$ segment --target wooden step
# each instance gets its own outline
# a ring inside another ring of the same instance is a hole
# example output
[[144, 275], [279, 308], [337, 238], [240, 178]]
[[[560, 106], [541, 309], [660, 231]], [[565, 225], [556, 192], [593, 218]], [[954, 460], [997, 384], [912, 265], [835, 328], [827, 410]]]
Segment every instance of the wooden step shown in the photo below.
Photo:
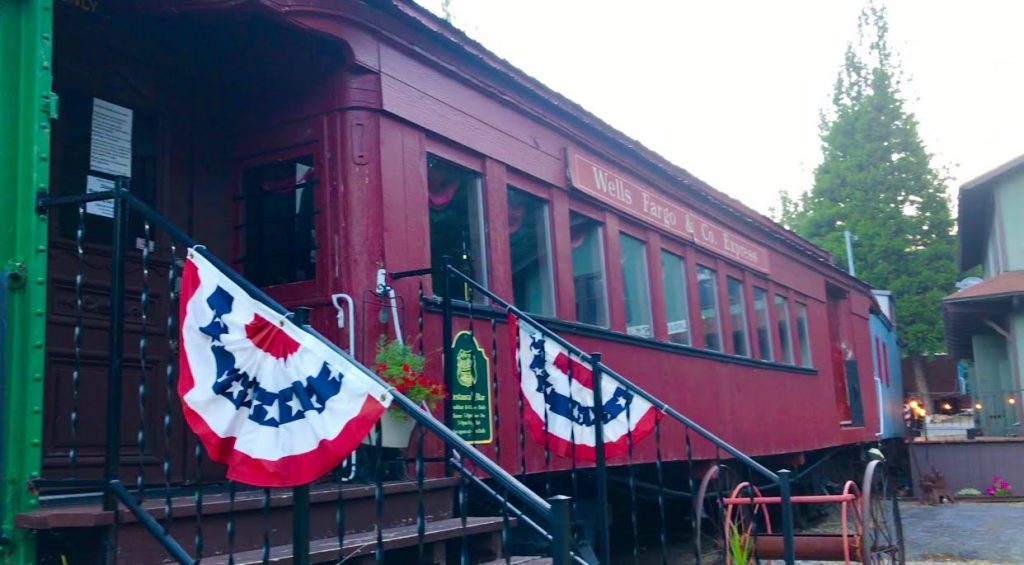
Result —
[[[438, 553], [437, 543], [458, 539], [463, 536], [476, 537], [501, 531], [504, 523], [503, 517], [468, 517], [466, 521], [466, 529], [463, 533], [461, 518], [453, 518], [429, 522], [425, 527], [424, 543], [433, 546], [428, 554], [439, 562], [444, 563], [443, 547]], [[343, 550], [339, 551], [338, 540], [334, 538], [312, 540], [310, 544], [311, 562], [318, 563], [343, 561], [350, 564], [353, 558], [375, 555], [377, 539], [376, 532], [367, 532], [345, 537]], [[411, 525], [383, 530], [383, 544], [386, 551], [418, 546], [417, 525]], [[292, 563], [292, 545], [271, 546], [268, 563], [279, 565], [288, 565]], [[264, 562], [262, 549], [234, 553], [234, 563], [238, 565], [252, 565]], [[229, 563], [229, 555], [220, 555], [203, 558], [203, 565], [225, 565]], [[550, 563], [541, 561], [513, 561], [516, 565]], [[510, 518], [510, 526], [514, 526], [515, 520]], [[502, 559], [493, 563], [505, 563]]]
[[[39, 530], [107, 526], [113, 523], [113, 513], [103, 511], [99, 502], [82, 503], [53, 501], [34, 511], [21, 513], [16, 516], [16, 528]], [[228, 495], [221, 486], [216, 493], [204, 492], [202, 507], [203, 517], [228, 513], [231, 507]], [[262, 510], [264, 502], [263, 490], [243, 490], [236, 494], [234, 508], [236, 513], [254, 510]], [[185, 496], [174, 496], [171, 500], [171, 513], [174, 520], [187, 520], [195, 518], [196, 510], [194, 496], [190, 494]], [[332, 484], [313, 485], [310, 490], [310, 504], [337, 504], [339, 486]], [[340, 488], [345, 502], [362, 498], [373, 498], [375, 494], [375, 485], [359, 484], [343, 484]], [[155, 519], [162, 521], [166, 517], [165, 500], [153, 491], [148, 491], [148, 498], [141, 504]], [[383, 483], [385, 497], [401, 494], [411, 494], [414, 498], [418, 493], [418, 485], [410, 480]], [[271, 494], [270, 509], [287, 508], [292, 505], [292, 494], [290, 489], [274, 489]], [[455, 478], [425, 479], [423, 487], [424, 493], [454, 487], [459, 481]], [[121, 523], [133, 523], [137, 521], [133, 514], [122, 506], [119, 517]]]
[[[264, 532], [269, 535], [271, 545], [291, 544], [292, 489], [275, 489], [271, 491], [269, 511], [264, 515], [264, 492], [260, 489], [237, 492], [234, 505], [235, 551], [242, 552], [262, 547]], [[328, 539], [337, 537], [336, 514], [339, 496], [343, 498], [346, 536], [373, 531], [377, 523], [374, 485], [323, 484], [311, 486], [310, 535], [312, 539]], [[96, 528], [111, 525], [113, 512], [103, 512], [98, 502], [60, 506], [52, 505], [16, 516], [17, 527], [41, 532], [58, 531], [57, 538], [64, 539], [86, 552], [86, 546], [95, 545], [97, 550], [101, 534]], [[123, 505], [117, 514], [121, 525], [118, 531], [119, 560], [123, 563], [156, 563], [166, 558], [166, 552]], [[226, 532], [231, 508], [227, 492], [204, 492], [201, 518], [204, 556], [225, 553], [229, 548]], [[419, 488], [413, 480], [384, 483], [385, 504], [382, 525], [385, 529], [416, 525]], [[189, 494], [172, 498], [172, 521], [169, 529], [172, 537], [191, 555], [196, 555], [197, 516], [193, 496]], [[425, 516], [428, 521], [446, 520], [453, 516], [454, 489], [459, 481], [454, 478], [427, 479], [423, 486]], [[164, 499], [151, 490], [142, 506], [163, 525], [165, 516]]]

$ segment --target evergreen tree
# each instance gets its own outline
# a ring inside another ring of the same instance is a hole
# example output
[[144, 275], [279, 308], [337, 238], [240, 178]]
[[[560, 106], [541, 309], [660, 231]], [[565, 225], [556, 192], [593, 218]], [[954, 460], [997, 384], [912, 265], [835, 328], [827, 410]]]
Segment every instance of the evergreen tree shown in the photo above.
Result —
[[831, 252], [837, 258], [845, 257], [844, 230], [850, 230], [856, 237], [853, 253], [857, 275], [874, 287], [893, 291], [897, 303], [898, 332], [907, 345], [905, 352], [919, 361], [920, 356], [945, 351], [940, 298], [952, 291], [957, 273], [952, 219], [945, 189], [946, 177], [934, 168], [919, 136], [917, 118], [906, 110], [901, 92], [901, 70], [888, 45], [888, 25], [884, 8], [870, 4], [861, 12], [858, 29], [859, 42], [847, 46], [844, 63], [834, 86], [832, 108], [822, 114], [821, 127], [823, 162], [816, 168], [814, 188], [794, 198], [783, 193], [777, 213], [782, 223]]

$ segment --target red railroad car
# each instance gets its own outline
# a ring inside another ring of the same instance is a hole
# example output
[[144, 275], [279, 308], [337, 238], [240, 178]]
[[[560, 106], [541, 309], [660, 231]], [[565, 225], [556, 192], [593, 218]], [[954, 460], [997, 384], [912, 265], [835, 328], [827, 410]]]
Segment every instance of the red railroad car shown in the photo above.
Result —
[[[230, 2], [161, 2], [162, 9], [124, 9], [98, 15], [58, 4], [55, 89], [62, 100], [62, 118], [55, 124], [54, 191], [68, 193], [84, 191], [89, 119], [93, 97], [135, 110], [133, 189], [286, 306], [314, 306], [314, 323], [340, 344], [348, 344], [347, 330], [338, 330], [330, 295], [343, 292], [356, 297], [356, 357], [370, 364], [378, 335], [389, 330], [365, 297], [376, 290], [378, 270], [400, 271], [440, 264], [439, 254], [468, 255], [468, 274], [545, 322], [583, 350], [602, 352], [606, 364], [752, 456], [790, 454], [875, 440], [877, 412], [868, 371], [846, 372], [847, 359], [871, 367], [868, 321], [872, 300], [868, 286], [837, 268], [823, 251], [655, 154], [506, 63], [426, 11], [405, 2], [385, 5], [257, 2], [243, 11]], [[422, 304], [414, 280], [394, 281], [406, 333], [415, 333], [422, 314], [426, 352], [441, 352], [441, 316], [429, 276]], [[246, 208], [247, 189], [283, 171], [316, 179], [310, 191], [296, 200], [294, 211]], [[60, 251], [74, 229], [57, 219], [51, 271], [56, 292], [75, 259]], [[502, 394], [494, 408], [505, 419], [498, 433], [506, 446], [517, 446], [517, 394]], [[59, 298], [52, 314], [51, 363], [59, 368], [68, 347]], [[499, 347], [496, 362], [500, 390], [517, 391], [508, 348]], [[282, 241], [272, 222], [308, 221], [305, 241]], [[104, 217], [88, 215], [89, 233], [101, 234]], [[501, 463], [515, 469], [520, 454], [506, 448]], [[681, 458], [683, 441], [672, 440], [666, 457]], [[480, 323], [478, 341], [489, 349], [491, 330]], [[56, 422], [48, 437], [57, 444], [64, 422]], [[540, 451], [529, 453], [529, 469], [542, 465]], [[440, 355], [431, 355], [427, 368], [439, 375]], [[531, 253], [520, 232], [540, 242]], [[641, 444], [637, 458], [648, 462], [653, 455]], [[468, 328], [464, 308], [455, 330]], [[502, 323], [497, 342], [508, 343]]]
[[[60, 98], [60, 119], [53, 125], [52, 195], [73, 195], [107, 186], [89, 158], [98, 105], [128, 112], [131, 190], [285, 306], [312, 306], [314, 327], [370, 365], [380, 335], [393, 335], [395, 313], [406, 338], [427, 352], [427, 374], [442, 375], [442, 291], [430, 276], [383, 279], [396, 293], [395, 310], [379, 287], [379, 274], [441, 266], [446, 255], [455, 267], [587, 352], [601, 352], [606, 365], [749, 455], [791, 466], [809, 452], [876, 441], [879, 407], [871, 390], [870, 287], [841, 270], [824, 251], [645, 148], [493, 54], [414, 3], [305, 0], [169, 0], [153, 1], [56, 2], [54, 21], [54, 90]], [[82, 219], [70, 212], [53, 213], [50, 227], [44, 476], [101, 477], [103, 462], [103, 425], [78, 428], [65, 415], [74, 402], [81, 422], [102, 422], [110, 265], [110, 217], [102, 206], [89, 206]], [[528, 475], [576, 468], [571, 459], [551, 456], [525, 433], [505, 311], [456, 284], [454, 332], [471, 330], [497, 382], [491, 390], [492, 431], [475, 444], [509, 471]], [[173, 415], [167, 442], [151, 441], [144, 451], [126, 438], [122, 465], [153, 479], [176, 484], [221, 480], [223, 469], [196, 459], [175, 400], [155, 398], [141, 413], [125, 410], [123, 433], [163, 436], [163, 414]], [[161, 388], [174, 327], [149, 327], [138, 320], [144, 307], [128, 308], [126, 354], [152, 356], [151, 362], [125, 366], [125, 391]], [[611, 464], [688, 460], [687, 439], [682, 426], [659, 431], [660, 442], [644, 441]], [[165, 237], [151, 237], [136, 217], [127, 228], [138, 249], [149, 247], [151, 276], [168, 278], [181, 254]], [[153, 320], [165, 316], [171, 288], [143, 280], [139, 252], [125, 259], [129, 301], [151, 300]], [[339, 327], [335, 294], [351, 295], [353, 323]], [[96, 336], [75, 344], [76, 303]], [[708, 460], [719, 455], [710, 443], [693, 442], [693, 458]], [[83, 392], [61, 384], [82, 363]], [[460, 409], [451, 402], [447, 414], [453, 426]], [[74, 280], [80, 270], [86, 283], [76, 291]], [[82, 263], [79, 244], [94, 257]], [[78, 457], [69, 470], [69, 445]]]

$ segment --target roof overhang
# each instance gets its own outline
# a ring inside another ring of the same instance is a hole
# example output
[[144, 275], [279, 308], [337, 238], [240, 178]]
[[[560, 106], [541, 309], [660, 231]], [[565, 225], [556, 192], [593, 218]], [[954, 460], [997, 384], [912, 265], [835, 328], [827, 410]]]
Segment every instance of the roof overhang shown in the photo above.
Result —
[[962, 185], [958, 194], [959, 258], [961, 271], [965, 271], [983, 262], [985, 254], [990, 226], [995, 211], [994, 204], [993, 189], [1001, 179], [1020, 170], [1024, 170], [1024, 154]]
[[1018, 311], [1024, 301], [1024, 271], [1011, 271], [993, 277], [966, 289], [943, 298], [946, 338], [950, 353], [956, 358], [973, 358], [972, 339], [973, 335], [1000, 333], [1000, 325], [1008, 313]]

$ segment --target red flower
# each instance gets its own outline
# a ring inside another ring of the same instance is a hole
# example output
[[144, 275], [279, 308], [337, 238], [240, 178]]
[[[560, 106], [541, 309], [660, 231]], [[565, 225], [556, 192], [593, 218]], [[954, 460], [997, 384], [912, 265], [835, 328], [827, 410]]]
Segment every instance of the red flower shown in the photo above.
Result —
[[409, 373], [411, 369], [409, 364], [407, 363], [405, 363], [402, 368], [403, 372], [408, 373]]

